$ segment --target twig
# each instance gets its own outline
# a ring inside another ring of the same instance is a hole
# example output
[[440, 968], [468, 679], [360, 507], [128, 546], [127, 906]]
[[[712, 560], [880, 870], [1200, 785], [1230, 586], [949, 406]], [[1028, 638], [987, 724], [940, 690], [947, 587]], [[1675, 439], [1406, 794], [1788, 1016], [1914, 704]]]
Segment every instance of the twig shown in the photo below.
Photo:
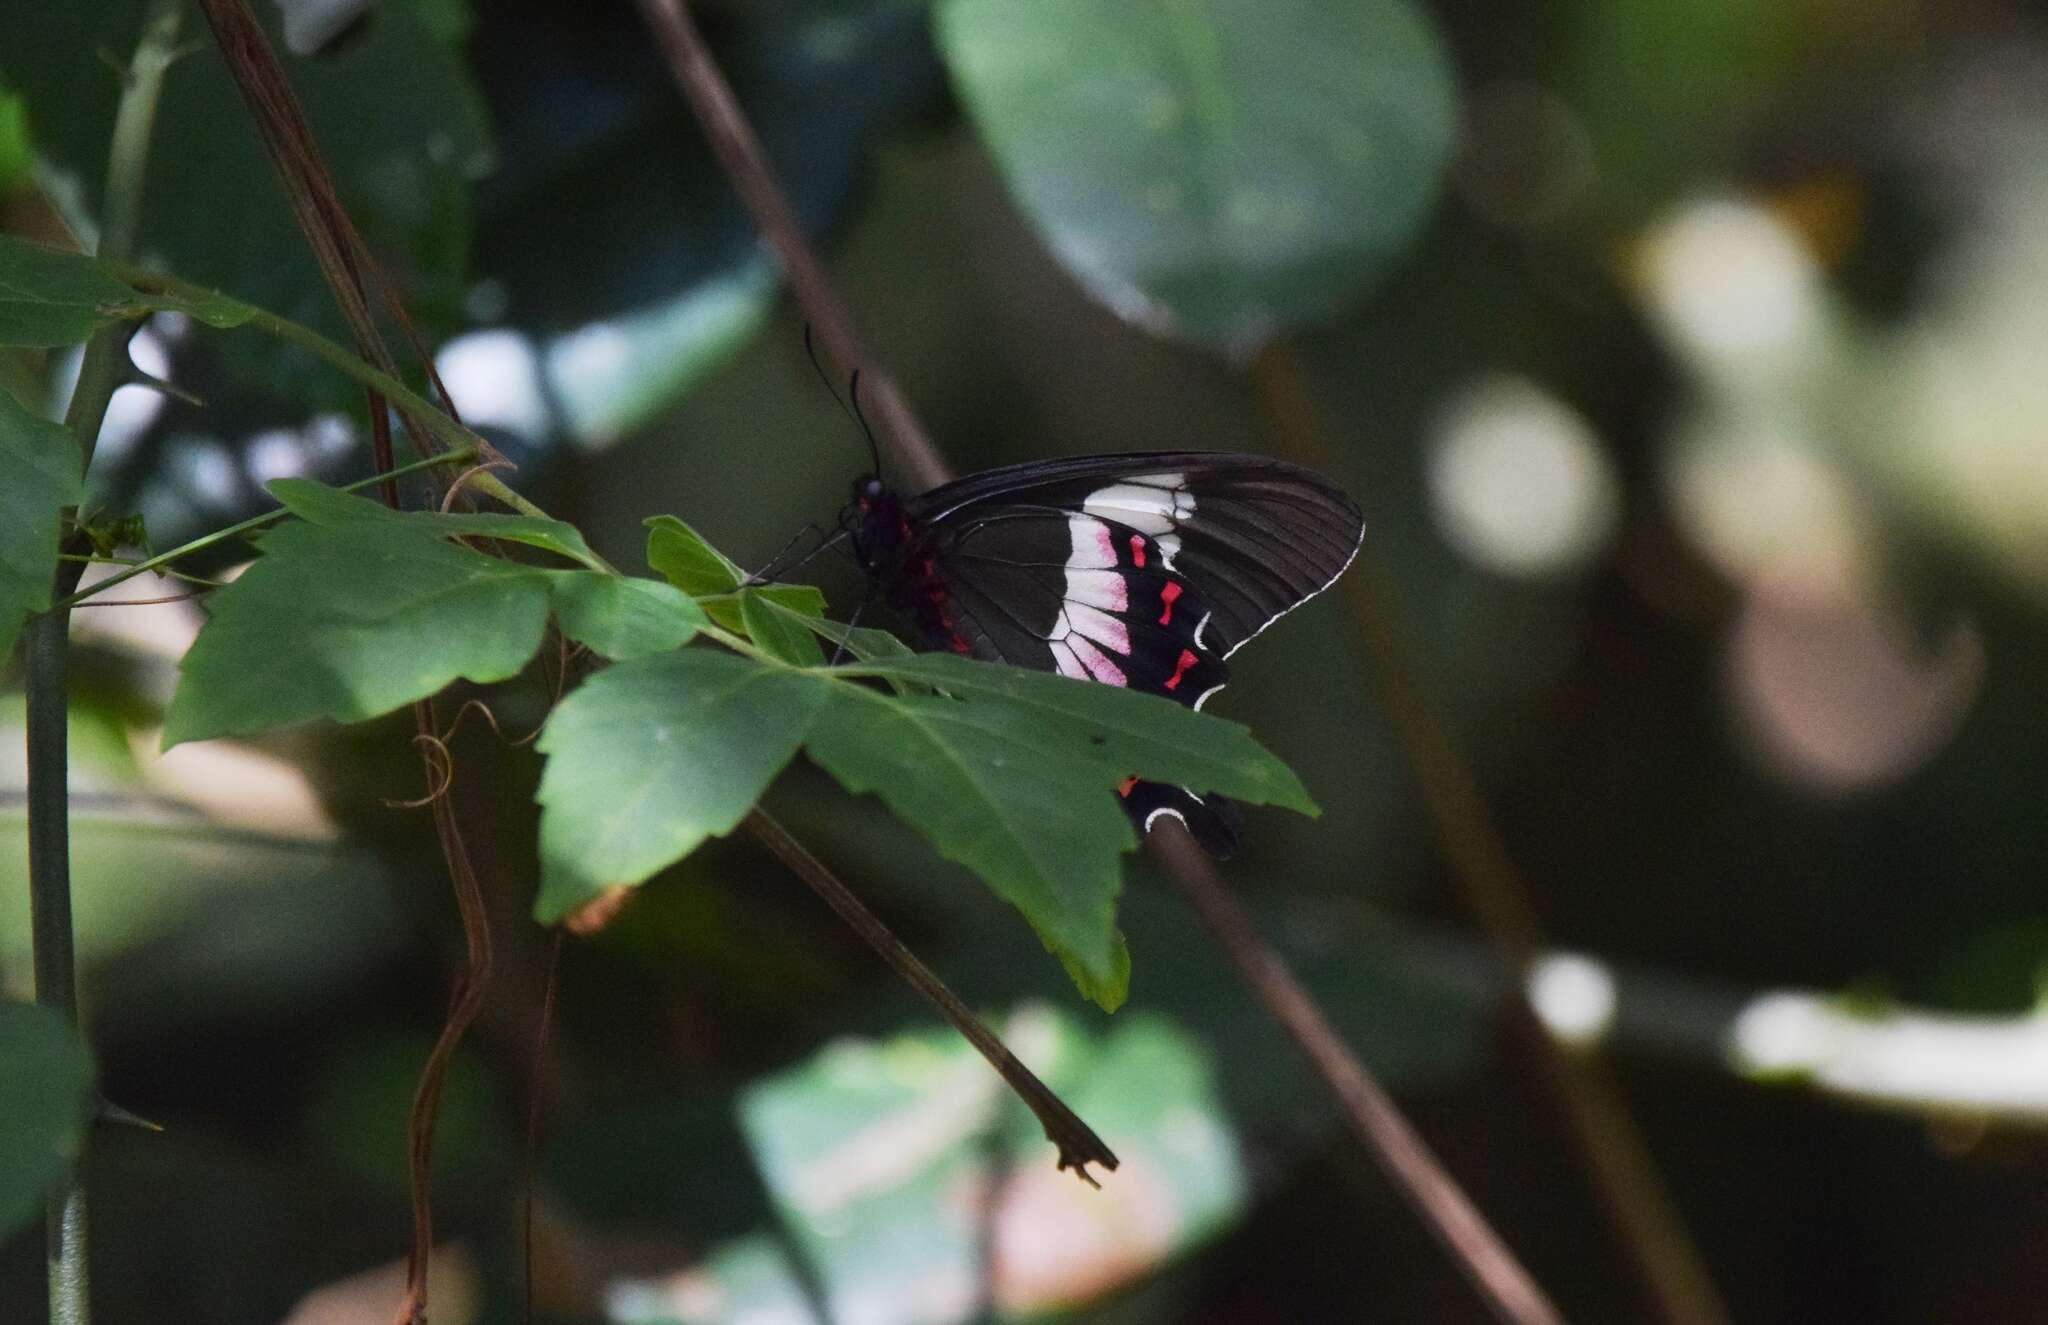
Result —
[[[363, 356], [390, 379], [400, 376], [367, 304], [365, 276], [395, 314], [450, 420], [460, 421], [424, 346], [346, 212], [277, 56], [244, 0], [198, 0], [216, 41], [279, 175], [286, 199]], [[449, 795], [432, 800], [433, 821], [462, 921], [466, 952], [439, 1038], [424, 1064], [408, 1122], [409, 1185], [414, 1237], [398, 1320], [423, 1324], [427, 1314], [429, 1261], [432, 1249], [430, 1171], [434, 1133], [445, 1073], [457, 1046], [481, 1007], [491, 971], [492, 950], [486, 906]], [[379, 471], [392, 470], [389, 416], [379, 389], [368, 391], [374, 454]], [[434, 411], [408, 408], [401, 393], [399, 408], [413, 446], [423, 449], [437, 430], [422, 421]], [[431, 698], [413, 705], [417, 733], [432, 739], [439, 727]], [[502, 459], [488, 443], [476, 439], [477, 459], [488, 464]], [[399, 505], [395, 482], [386, 481], [379, 492], [389, 506]], [[423, 765], [433, 777], [432, 754], [422, 750]], [[494, 490], [510, 494], [500, 481]]]
[[[32, 619], [26, 628], [27, 783], [33, 968], [37, 1001], [78, 1026], [78, 1002], [68, 843], [68, 613], [63, 602], [83, 574], [84, 563], [60, 561], [52, 581], [51, 610]], [[159, 0], [150, 7], [124, 80], [110, 145], [98, 249], [109, 258], [126, 258], [134, 252], [149, 146], [165, 74], [174, 59], [180, 11], [176, 0]], [[87, 1325], [90, 1319], [87, 1196], [75, 1163], [50, 1190], [46, 1205], [49, 1316], [54, 1325]], [[64, 421], [89, 464], [109, 402], [127, 363], [128, 327], [104, 327], [89, 340]], [[83, 540], [74, 536], [62, 551], [83, 552]]]
[[718, 160], [777, 259], [801, 307], [829, 353], [840, 365], [860, 370], [866, 394], [898, 460], [918, 487], [936, 486], [947, 478], [947, 465], [890, 374], [864, 350], [846, 308], [833, 296], [827, 276], [806, 238], [758, 139], [729, 85], [713, 59], [683, 0], [638, 0], [676, 80], [692, 106]]
[[[56, 604], [59, 609], [83, 605], [94, 595], [144, 573], [161, 570], [174, 561], [276, 522], [291, 514], [288, 509], [281, 507], [193, 539], [177, 547], [134, 563], [84, 589], [69, 593]], [[372, 478], [344, 485], [338, 490], [351, 492], [432, 467], [459, 463], [473, 456], [474, 451], [466, 447], [409, 464]]]
[[1149, 833], [1146, 841], [1186, 900], [1225, 951], [1259, 1001], [1333, 1089], [1352, 1128], [1462, 1266], [1500, 1319], [1518, 1325], [1560, 1325], [1563, 1318], [1446, 1172], [1388, 1096], [1338, 1036], [1279, 956], [1263, 941], [1200, 847], [1180, 825], [1167, 823]]
[[[947, 465], [887, 374], [861, 351], [850, 330], [852, 324], [798, 226], [756, 138], [688, 14], [684, 0], [638, 0], [678, 83], [693, 107], [727, 175], [781, 261], [799, 305], [835, 355], [845, 357], [879, 385], [874, 395], [885, 423], [884, 432], [899, 462], [925, 485], [937, 485], [950, 476]], [[1403, 1189], [1439, 1229], [1454, 1211], [1457, 1236], [1444, 1239], [1477, 1283], [1498, 1285], [1504, 1295], [1489, 1300], [1526, 1310], [1503, 1318], [1519, 1322], [1556, 1321], [1556, 1313], [1447, 1176], [1432, 1166], [1433, 1184], [1403, 1183]], [[1374, 1098], [1382, 1125], [1361, 1134], [1391, 1170], [1412, 1163], [1414, 1149], [1397, 1156], [1385, 1148], [1412, 1131], [1346, 1048], [1326, 1029], [1310, 1059], [1332, 1092], [1345, 1099], [1361, 1081]], [[1323, 1024], [1312, 1002], [1269, 952], [1262, 962], [1280, 975], [1292, 991], [1292, 1008]], [[1183, 889], [1202, 890], [1202, 879], [1189, 877], [1181, 866], [1188, 852], [1179, 850], [1166, 864]], [[1475, 1246], [1491, 1248], [1487, 1260], [1473, 1260]], [[1432, 1199], [1443, 1198], [1436, 1207], [1421, 1203], [1425, 1187]], [[1207, 870], [1206, 858], [1192, 861]]]
[[1058, 1168], [1074, 1168], [1078, 1176], [1096, 1186], [1086, 1166], [1096, 1163], [1113, 1172], [1120, 1162], [1095, 1133], [1051, 1090], [926, 966], [850, 890], [775, 819], [757, 807], [744, 821], [747, 828], [840, 915], [895, 971], [932, 1004], [987, 1061], [1035, 1115], [1059, 1153]]
[[[358, 346], [376, 367], [395, 377], [399, 372], [378, 330], [366, 296], [366, 279], [392, 311], [449, 416], [457, 414], [424, 347], [389, 283], [346, 212], [303, 113], [271, 45], [244, 0], [199, 0], [200, 7], [283, 185], [286, 198]], [[422, 445], [428, 432], [414, 410], [399, 406], [414, 446]], [[485, 459], [500, 459], [487, 445], [480, 451]]]
[[534, 1045], [532, 1075], [521, 1166], [521, 1257], [523, 1265], [522, 1325], [533, 1325], [535, 1296], [534, 1265], [535, 1206], [537, 1181], [536, 1157], [543, 1112], [542, 1083], [546, 1074], [546, 1055], [553, 1024], [560, 964], [566, 931], [558, 926], [550, 937], [545, 965], [545, 975]]
[[[1673, 1325], [1726, 1325], [1726, 1309], [1657, 1172], [1654, 1160], [1604, 1062], [1593, 1047], [1567, 1048], [1544, 1028], [1527, 1002], [1526, 975], [1547, 944], [1524, 883], [1493, 821], [1479, 784], [1425, 683], [1372, 553], [1362, 550], [1338, 590], [1371, 663], [1381, 706], [1415, 775], [1440, 845], [1471, 913], [1511, 976], [1510, 1008], [1519, 1040], [1536, 1057], [1584, 1158], [1596, 1191], [1663, 1319]], [[1329, 469], [1335, 464], [1299, 365], [1290, 350], [1275, 346], [1253, 363], [1252, 378], [1277, 433], [1299, 457]]]

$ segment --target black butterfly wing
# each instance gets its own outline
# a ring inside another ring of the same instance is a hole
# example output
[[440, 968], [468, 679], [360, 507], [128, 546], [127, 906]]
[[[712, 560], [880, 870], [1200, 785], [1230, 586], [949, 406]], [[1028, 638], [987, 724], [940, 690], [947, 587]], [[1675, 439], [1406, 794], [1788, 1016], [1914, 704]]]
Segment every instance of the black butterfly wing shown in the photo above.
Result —
[[952, 622], [976, 656], [1165, 695], [1197, 708], [1228, 676], [1217, 641], [1208, 637], [1209, 606], [1197, 581], [1169, 564], [1161, 539], [1115, 521], [1053, 509], [1003, 506], [941, 523], [929, 536], [928, 553], [949, 598]]
[[1266, 457], [1216, 452], [1149, 452], [1039, 462], [984, 471], [910, 499], [906, 511], [942, 547], [948, 531], [973, 528], [1017, 510], [1091, 517], [1155, 538], [1168, 566], [1200, 587], [1212, 618], [1202, 638], [1225, 658], [1274, 620], [1333, 583], [1356, 552], [1364, 530], [1361, 512], [1340, 488], [1311, 470]]
[[[1161, 694], [1198, 708], [1228, 680], [1225, 658], [1266, 626], [1334, 581], [1358, 549], [1364, 521], [1344, 492], [1311, 471], [1271, 459], [1226, 453], [1153, 452], [1036, 463], [981, 472], [906, 503], [933, 586], [943, 591], [952, 646], [964, 642], [976, 656]], [[1180, 818], [1211, 851], [1225, 855], [1235, 840], [1235, 811], [1219, 797], [1201, 798], [1182, 788], [1132, 781], [1123, 788], [1127, 810], [1142, 829], [1163, 813]]]

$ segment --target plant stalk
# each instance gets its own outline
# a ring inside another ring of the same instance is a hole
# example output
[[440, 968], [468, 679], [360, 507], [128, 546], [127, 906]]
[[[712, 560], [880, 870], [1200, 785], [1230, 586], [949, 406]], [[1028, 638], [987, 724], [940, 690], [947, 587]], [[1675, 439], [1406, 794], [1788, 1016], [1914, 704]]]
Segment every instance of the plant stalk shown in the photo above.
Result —
[[1038, 1119], [1059, 1154], [1058, 1168], [1071, 1168], [1092, 1186], [1098, 1185], [1087, 1167], [1097, 1163], [1112, 1171], [1118, 1167], [1118, 1158], [1085, 1122], [1013, 1054], [1001, 1039], [991, 1030], [819, 860], [767, 812], [756, 807], [744, 821], [750, 832], [779, 857], [908, 983], [931, 1004], [980, 1053]]
[[[201, 536], [177, 547], [132, 564], [84, 589], [75, 591], [58, 600], [53, 610], [70, 608], [86, 601], [96, 594], [145, 573], [159, 570], [172, 562], [279, 521], [291, 513], [280, 507]], [[340, 491], [353, 492], [429, 468], [466, 462], [476, 454], [472, 448], [463, 448], [429, 457], [341, 487]]]
[[[1508, 1005], [1518, 1037], [1540, 1067], [1586, 1164], [1589, 1180], [1658, 1311], [1667, 1325], [1726, 1325], [1728, 1313], [1602, 1055], [1595, 1047], [1569, 1048], [1549, 1033], [1529, 1006], [1525, 986], [1531, 967], [1548, 945], [1526, 885], [1495, 824], [1482, 790], [1425, 680], [1383, 575], [1369, 552], [1362, 551], [1337, 590], [1368, 657], [1380, 704], [1413, 773], [1438, 841], [1470, 913], [1510, 978]], [[1276, 431], [1298, 458], [1337, 468], [1298, 359], [1289, 348], [1270, 348], [1254, 362], [1250, 375]]]
[[[57, 606], [29, 621], [25, 632], [31, 925], [36, 999], [77, 1027], [79, 1018], [68, 843], [68, 609]], [[181, 8], [177, 0], [154, 0], [123, 81], [110, 148], [98, 250], [109, 259], [126, 259], [134, 253], [150, 139], [166, 72], [175, 58]], [[76, 1163], [53, 1187], [46, 1202], [49, 1316], [54, 1325], [88, 1325], [90, 1318], [87, 1197]], [[106, 326], [89, 340], [65, 418], [88, 467], [111, 396], [126, 374], [128, 327]], [[53, 604], [67, 596], [83, 572], [83, 563], [59, 562], [53, 582]]]
[[[31, 618], [24, 631], [27, 708], [26, 740], [29, 878], [35, 1000], [77, 1026], [78, 1010], [68, 845], [68, 747], [66, 687], [69, 614], [55, 611]], [[46, 1211], [50, 1319], [57, 1325], [81, 1325], [90, 1320], [86, 1247], [86, 1194], [74, 1171], [50, 1190]]]
[[[835, 354], [847, 356], [884, 389], [876, 393], [886, 437], [898, 462], [927, 486], [949, 478], [949, 466], [880, 364], [867, 360], [852, 335], [852, 322], [797, 224], [779, 183], [739, 105], [689, 15], [686, 0], [638, 0], [644, 15], [734, 188], [753, 215], [758, 230], [777, 253], [799, 304]], [[1400, 1186], [1506, 1320], [1535, 1325], [1560, 1319], [1545, 1297], [1447, 1175], [1432, 1166], [1433, 1179], [1422, 1183], [1412, 1171]], [[1325, 1086], [1351, 1109], [1360, 1082], [1377, 1092], [1357, 1059], [1325, 1025], [1310, 1058]], [[1200, 851], [1169, 827], [1151, 837], [1170, 872], [1195, 906], [1197, 894], [1222, 887], [1201, 858], [1202, 875], [1191, 874]], [[1400, 1146], [1400, 1134], [1414, 1135], [1391, 1101], [1378, 1092], [1374, 1113], [1388, 1125], [1360, 1129], [1362, 1138], [1391, 1172], [1402, 1173], [1416, 1150]], [[1285, 1002], [1322, 1024], [1320, 1013], [1275, 954], [1261, 946], [1260, 968], [1283, 977], [1292, 994]], [[1242, 960], [1239, 968], [1269, 1013], [1288, 1027], [1288, 1015]]]

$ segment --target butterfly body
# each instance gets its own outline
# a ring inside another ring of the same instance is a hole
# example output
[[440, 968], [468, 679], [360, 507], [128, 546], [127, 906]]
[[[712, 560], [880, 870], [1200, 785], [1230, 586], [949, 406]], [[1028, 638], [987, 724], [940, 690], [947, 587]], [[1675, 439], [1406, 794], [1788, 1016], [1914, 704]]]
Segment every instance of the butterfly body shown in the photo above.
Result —
[[[1336, 485], [1304, 468], [1262, 457], [1218, 452], [1151, 452], [1081, 457], [991, 469], [905, 499], [872, 476], [858, 482], [845, 518], [861, 566], [896, 608], [914, 619], [927, 646], [1162, 695], [1199, 709], [1226, 684], [1230, 654], [1273, 621], [1335, 581], [1358, 548], [1364, 523], [1358, 509]], [[1132, 781], [1121, 790], [1126, 808], [1142, 832], [1164, 814], [1179, 818], [1211, 850], [1224, 855], [1235, 841], [1235, 811], [1219, 798], [1201, 798], [1182, 788]]]

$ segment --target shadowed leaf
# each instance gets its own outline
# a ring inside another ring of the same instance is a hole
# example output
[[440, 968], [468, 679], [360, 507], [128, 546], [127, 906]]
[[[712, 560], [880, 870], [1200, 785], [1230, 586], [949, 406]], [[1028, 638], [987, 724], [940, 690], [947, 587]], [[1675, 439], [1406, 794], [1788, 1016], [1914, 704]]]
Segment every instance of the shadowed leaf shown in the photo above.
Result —
[[4, 662], [27, 615], [49, 608], [61, 532], [60, 509], [83, 500], [80, 450], [71, 433], [60, 425], [37, 417], [0, 390], [0, 664]]
[[372, 522], [328, 528], [290, 521], [264, 536], [256, 564], [209, 600], [211, 619], [181, 663], [182, 679], [166, 718], [163, 744], [255, 731], [322, 717], [358, 722], [433, 694], [459, 677], [484, 683], [514, 676], [534, 653], [546, 625], [552, 573], [499, 560], [411, 529]]
[[1154, 330], [1238, 355], [1337, 311], [1386, 267], [1421, 225], [1452, 155], [1457, 116], [1454, 84], [1439, 41], [1424, 14], [1401, 0], [1035, 0], [953, 0], [937, 9], [940, 44], [957, 87], [1019, 203], [1051, 250], [1095, 297], [1123, 317]]
[[20, 1002], [0, 1001], [0, 1082], [0, 1240], [40, 1214], [44, 1193], [65, 1169], [77, 1151], [88, 1121], [93, 1073], [91, 1057], [73, 1029], [48, 1009]]

